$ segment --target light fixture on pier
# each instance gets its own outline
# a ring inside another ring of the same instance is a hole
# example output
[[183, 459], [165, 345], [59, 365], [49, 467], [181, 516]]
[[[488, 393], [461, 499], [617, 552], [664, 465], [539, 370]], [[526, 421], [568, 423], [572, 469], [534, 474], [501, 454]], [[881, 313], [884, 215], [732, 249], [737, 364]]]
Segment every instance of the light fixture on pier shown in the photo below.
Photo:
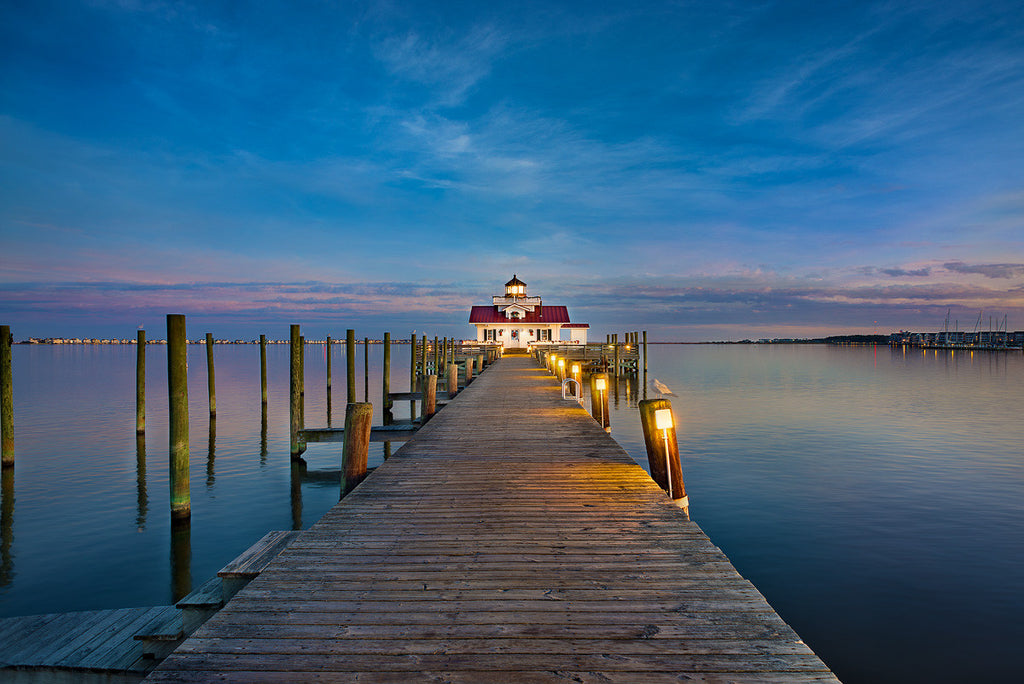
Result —
[[668, 408], [655, 410], [655, 428], [663, 432], [665, 460], [669, 497], [672, 498], [672, 476], [669, 455], [668, 430], [673, 428], [674, 424], [672, 411]]

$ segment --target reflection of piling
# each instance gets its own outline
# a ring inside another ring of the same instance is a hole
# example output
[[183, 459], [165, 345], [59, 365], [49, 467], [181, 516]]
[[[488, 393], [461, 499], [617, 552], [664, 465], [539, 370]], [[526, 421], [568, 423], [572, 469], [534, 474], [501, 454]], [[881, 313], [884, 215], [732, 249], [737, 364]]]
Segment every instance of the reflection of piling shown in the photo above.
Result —
[[348, 403], [346, 410], [341, 482], [341, 496], [343, 497], [354, 488], [367, 476], [368, 453], [373, 412], [372, 403]]
[[215, 384], [214, 355], [213, 351], [214, 343], [213, 337], [211, 333], [206, 333], [205, 337], [206, 341], [206, 349], [208, 377], [208, 385], [209, 405], [210, 417], [216, 416], [216, 399]]
[[436, 401], [437, 375], [420, 375], [420, 391], [422, 394], [422, 399], [421, 403], [422, 409], [421, 422], [425, 424], [436, 412]]
[[191, 528], [189, 519], [179, 520], [171, 520], [171, 543], [170, 550], [171, 560], [172, 602], [176, 602], [191, 592]]
[[146, 481], [146, 454], [145, 437], [144, 433], [137, 433], [136, 438], [137, 513], [136, 522], [137, 529], [144, 530], [148, 511], [148, 497]]
[[290, 454], [293, 459], [298, 457], [306, 449], [300, 434], [303, 427], [302, 417], [301, 374], [301, 360], [302, 354], [300, 326], [293, 323], [290, 328], [291, 337], [290, 342]]
[[189, 423], [187, 377], [187, 349], [185, 316], [180, 314], [167, 314], [167, 344], [169, 411], [169, 474], [171, 514], [173, 519], [186, 520], [190, 517], [189, 460]]
[[[672, 404], [668, 399], [651, 399], [639, 402], [639, 411], [651, 475], [657, 484], [667, 492], [676, 505], [684, 509], [688, 506], [682, 472], [674, 420], [670, 420]], [[661, 410], [669, 410], [668, 414], [664, 415], [665, 423], [659, 428], [656, 413]]]
[[350, 405], [356, 402], [355, 365], [355, 331], [352, 329], [347, 329], [346, 334], [346, 357], [347, 379], [347, 400]]
[[211, 416], [209, 422], [208, 455], [206, 473], [206, 484], [207, 488], [211, 488], [215, 483], [215, 472], [216, 428], [216, 416]]
[[265, 466], [268, 454], [268, 422], [267, 405], [265, 402], [261, 408], [261, 422], [260, 445], [260, 464]]
[[145, 433], [145, 381], [146, 335], [144, 330], [137, 330], [137, 357], [136, 380], [136, 433]]
[[296, 458], [291, 461], [290, 494], [290, 502], [292, 522], [292, 530], [302, 530], [302, 519], [303, 507], [301, 485], [304, 477], [307, 471], [307, 465], [304, 459], [300, 458]]
[[3, 468], [13, 467], [15, 461], [13, 423], [13, 390], [12, 367], [12, 337], [9, 326], [3, 324], [0, 328], [0, 462]]
[[261, 402], [265, 409], [268, 402], [267, 387], [267, 373], [266, 350], [266, 335], [261, 333], [259, 341], [260, 348], [261, 390]]
[[593, 418], [598, 421], [602, 428], [606, 428], [610, 427], [608, 392], [609, 381], [607, 373], [593, 373], [590, 378], [591, 402], [591, 410]]
[[14, 468], [4, 468], [0, 473], [0, 587], [7, 586], [14, 580], [14, 567], [12, 550], [13, 542], [13, 518], [15, 501], [14, 480]]

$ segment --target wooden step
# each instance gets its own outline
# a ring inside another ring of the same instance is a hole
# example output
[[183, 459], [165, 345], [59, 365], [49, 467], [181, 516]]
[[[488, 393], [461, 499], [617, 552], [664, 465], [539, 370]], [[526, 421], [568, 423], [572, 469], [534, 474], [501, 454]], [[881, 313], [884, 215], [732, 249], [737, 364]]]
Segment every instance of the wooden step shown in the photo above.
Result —
[[299, 531], [270, 531], [256, 543], [220, 570], [217, 574], [222, 581], [222, 594], [224, 602], [228, 601], [242, 588], [263, 571], [269, 563], [289, 545], [298, 535]]
[[182, 643], [186, 635], [183, 625], [182, 612], [174, 606], [168, 606], [153, 615], [143, 624], [137, 628], [133, 638], [138, 641], [142, 641], [143, 657], [148, 659], [159, 660], [164, 658]]
[[201, 586], [179, 601], [176, 605], [181, 611], [183, 628], [186, 635], [190, 635], [218, 611], [225, 603], [223, 595], [223, 580], [219, 577], [213, 577]]

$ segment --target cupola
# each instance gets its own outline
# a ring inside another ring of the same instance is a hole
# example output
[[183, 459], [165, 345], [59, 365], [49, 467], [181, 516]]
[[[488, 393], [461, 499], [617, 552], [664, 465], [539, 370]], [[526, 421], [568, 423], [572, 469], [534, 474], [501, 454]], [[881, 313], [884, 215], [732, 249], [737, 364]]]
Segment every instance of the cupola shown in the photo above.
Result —
[[507, 297], [523, 297], [526, 293], [526, 283], [518, 279], [516, 275], [514, 274], [512, 279], [505, 284], [505, 293]]

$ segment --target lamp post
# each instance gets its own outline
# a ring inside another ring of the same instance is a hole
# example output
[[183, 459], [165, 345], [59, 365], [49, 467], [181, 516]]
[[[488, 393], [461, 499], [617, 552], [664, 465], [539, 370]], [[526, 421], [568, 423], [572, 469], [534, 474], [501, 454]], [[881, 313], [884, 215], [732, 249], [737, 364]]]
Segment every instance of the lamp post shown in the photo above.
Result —
[[580, 375], [581, 367], [579, 363], [573, 363], [571, 367], [571, 374], [574, 380], [576, 380], [579, 384], [580, 380]]
[[557, 376], [560, 382], [564, 379], [565, 363], [565, 359], [560, 357], [557, 361], [557, 367], [558, 369]]
[[603, 428], [605, 426], [604, 411], [604, 394], [607, 389], [607, 381], [604, 377], [595, 379], [595, 387], [598, 393], [599, 397], [600, 417], [599, 422]]
[[668, 482], [668, 489], [669, 497], [673, 499], [672, 476], [672, 470], [669, 458], [669, 453], [668, 430], [673, 427], [673, 416], [670, 408], [655, 410], [655, 427], [662, 432], [665, 450], [665, 464]]

